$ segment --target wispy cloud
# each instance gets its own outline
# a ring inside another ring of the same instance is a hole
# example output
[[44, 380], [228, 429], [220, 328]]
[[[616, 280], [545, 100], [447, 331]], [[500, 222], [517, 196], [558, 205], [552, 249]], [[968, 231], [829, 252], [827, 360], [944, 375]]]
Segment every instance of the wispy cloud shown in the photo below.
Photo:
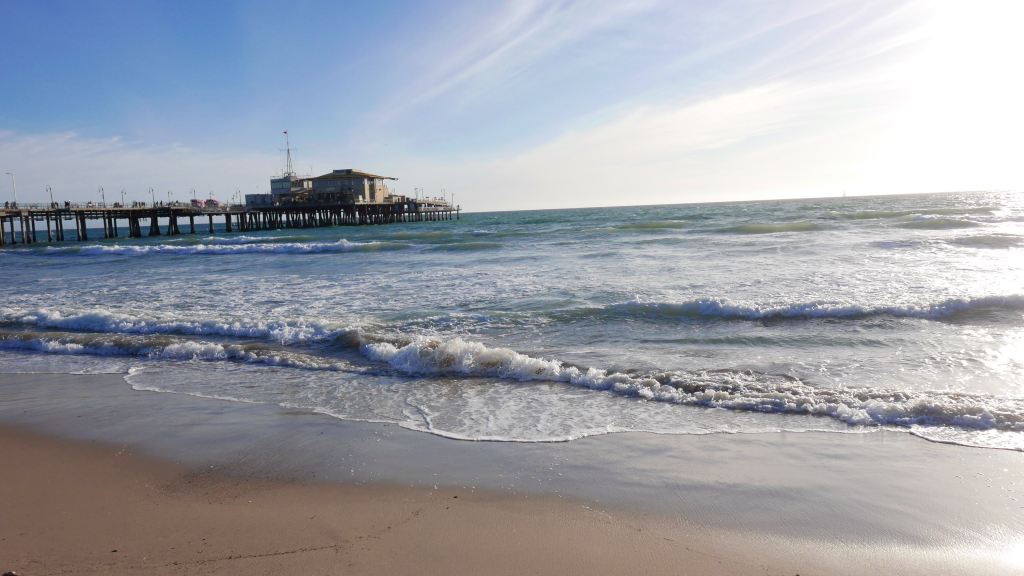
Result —
[[401, 96], [380, 107], [381, 113], [391, 118], [430, 102], [455, 94], [459, 100], [478, 97], [521, 73], [526, 68], [572, 44], [610, 27], [626, 25], [632, 18], [649, 11], [657, 5], [657, 0], [626, 0], [608, 3], [597, 0], [520, 0], [503, 3], [487, 20], [473, 22], [445, 38], [444, 42], [414, 59], [419, 65], [416, 74], [403, 89]]
[[[791, 171], [788, 182], [804, 181], [797, 172], [818, 172], [811, 163], [821, 163], [821, 154], [812, 150], [822, 142], [804, 146], [801, 151], [784, 150], [773, 137], [782, 132], [791, 132], [808, 120], [802, 115], [809, 103], [834, 96], [829, 87], [809, 87], [774, 83], [679, 106], [641, 108], [592, 129], [570, 132], [552, 141], [511, 156], [447, 166], [439, 163], [412, 163], [408, 169], [452, 190], [472, 190], [472, 196], [480, 203], [494, 209], [513, 209], [524, 205], [550, 207], [668, 202], [712, 199], [718, 197], [763, 191], [768, 183], [778, 182], [782, 171]], [[850, 146], [845, 144], [843, 153], [851, 154]]]

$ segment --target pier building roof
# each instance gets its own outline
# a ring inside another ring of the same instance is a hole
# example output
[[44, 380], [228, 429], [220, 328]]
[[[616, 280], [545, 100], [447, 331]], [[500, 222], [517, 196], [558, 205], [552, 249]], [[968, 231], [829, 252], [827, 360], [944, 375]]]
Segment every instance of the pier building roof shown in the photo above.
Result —
[[314, 177], [314, 180], [348, 178], [383, 179], [390, 180], [396, 180], [398, 178], [379, 175], [366, 172], [354, 169], [336, 169], [329, 173]]

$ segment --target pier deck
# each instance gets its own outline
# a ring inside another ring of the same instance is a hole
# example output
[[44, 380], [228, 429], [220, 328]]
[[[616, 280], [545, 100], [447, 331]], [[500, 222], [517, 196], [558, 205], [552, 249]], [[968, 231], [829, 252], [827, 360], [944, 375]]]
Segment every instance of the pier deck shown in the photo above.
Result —
[[[220, 209], [206, 209], [188, 205], [146, 206], [132, 207], [76, 206], [60, 207], [30, 206], [15, 208], [0, 208], [0, 247], [35, 243], [43, 241], [50, 243], [68, 240], [87, 241], [91, 231], [99, 238], [137, 237], [181, 234], [183, 228], [187, 233], [196, 234], [196, 220], [207, 222], [209, 233], [355, 225], [363, 225], [459, 219], [460, 208], [443, 202], [410, 200], [402, 203], [373, 203], [269, 206], [248, 208], [237, 206]], [[102, 232], [97, 228], [89, 228], [89, 222], [102, 221]], [[222, 230], [217, 230], [215, 224], [223, 224]], [[167, 221], [161, 228], [160, 219]], [[66, 229], [74, 230], [69, 236]]]

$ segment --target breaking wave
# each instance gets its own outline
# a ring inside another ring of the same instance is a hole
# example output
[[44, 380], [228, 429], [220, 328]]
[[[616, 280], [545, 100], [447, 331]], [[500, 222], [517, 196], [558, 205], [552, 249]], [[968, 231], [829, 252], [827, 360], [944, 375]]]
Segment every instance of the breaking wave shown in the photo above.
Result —
[[347, 370], [351, 367], [346, 363], [314, 355], [276, 349], [258, 344], [231, 344], [161, 337], [97, 334], [15, 332], [11, 333], [0, 333], [0, 348], [58, 354], [138, 357], [153, 360], [200, 361], [229, 361], [316, 370]]
[[208, 243], [213, 244], [242, 244], [265, 243], [298, 242], [311, 240], [313, 236], [301, 236], [293, 235], [279, 236], [269, 235], [253, 236], [249, 235], [229, 236], [223, 236], [212, 235], [201, 238], [197, 243], [200, 244]]
[[63, 311], [47, 308], [30, 309], [0, 308], [0, 323], [52, 329], [146, 335], [150, 334], [206, 336], [224, 336], [242, 338], [257, 338], [288, 344], [345, 339], [358, 339], [358, 328], [312, 321], [261, 320], [256, 321], [235, 319], [223, 321], [169, 318], [156, 316], [144, 317], [106, 310]]
[[[356, 347], [368, 363], [354, 364], [319, 354], [294, 350], [282, 345], [259, 342], [233, 343], [191, 339], [174, 334], [147, 332], [140, 322], [127, 322], [125, 318], [50, 317], [49, 324], [102, 327], [119, 333], [91, 333], [22, 331], [0, 332], [0, 348], [56, 354], [136, 357], [143, 360], [232, 362], [311, 370], [343, 371], [361, 374], [365, 377], [394, 374], [486, 378], [520, 382], [552, 382], [657, 402], [736, 411], [790, 414], [827, 417], [853, 426], [950, 427], [959, 429], [1024, 432], [1024, 398], [935, 391], [905, 391], [882, 388], [819, 388], [791, 376], [741, 370], [676, 371], [641, 374], [578, 366], [550, 358], [541, 358], [460, 338], [443, 339], [420, 336], [380, 338], [349, 337], [337, 342], [344, 348]], [[198, 325], [183, 324], [175, 329], [212, 334], [254, 333], [269, 338], [270, 329]], [[319, 338], [333, 333], [324, 328]], [[170, 325], [156, 330], [171, 330]]]
[[940, 392], [909, 392], [877, 388], [817, 388], [792, 377], [745, 371], [722, 370], [685, 373], [674, 372], [638, 376], [590, 368], [581, 368], [552, 359], [536, 358], [503, 348], [494, 348], [460, 339], [442, 340], [419, 338], [403, 346], [382, 342], [364, 345], [363, 352], [370, 359], [386, 363], [395, 370], [412, 375], [447, 375], [500, 378], [522, 381], [543, 381], [558, 382], [655, 401], [728, 410], [825, 416], [856, 426], [949, 426], [974, 430], [1024, 431], [1024, 399], [975, 394]]
[[408, 244], [397, 242], [352, 242], [344, 239], [333, 242], [290, 242], [226, 243], [185, 245], [169, 244], [143, 245], [122, 245], [118, 244], [106, 245], [95, 244], [71, 247], [48, 247], [37, 253], [48, 255], [75, 256], [116, 255], [138, 256], [152, 254], [192, 255], [190, 254], [221, 255], [259, 253], [272, 253], [295, 254], [392, 250], [408, 248]]
[[739, 305], [716, 299], [699, 299], [678, 303], [632, 301], [595, 308], [583, 308], [552, 313], [557, 317], [621, 317], [654, 320], [675, 320], [689, 318], [701, 318], [731, 320], [841, 319], [858, 319], [881, 316], [929, 319], [937, 320], [968, 317], [971, 313], [1014, 312], [1024, 312], [1024, 295], [1007, 295], [970, 298], [954, 298], [932, 304], [908, 305], [868, 306], [849, 304], [823, 303], [803, 303], [783, 305]]
[[937, 230], [971, 228], [980, 226], [978, 222], [953, 218], [923, 218], [897, 224], [898, 227], [910, 229]]
[[[500, 321], [520, 325], [544, 318], [558, 322], [569, 323], [590, 320], [638, 319], [653, 322], [674, 322], [690, 319], [703, 320], [754, 321], [836, 319], [854, 320], [875, 317], [914, 318], [930, 320], [965, 320], [977, 317], [988, 320], [1009, 313], [1024, 314], [1024, 295], [1003, 295], [969, 298], [954, 298], [934, 303], [880, 306], [812, 302], [783, 305], [734, 304], [720, 299], [696, 299], [679, 303], [633, 301], [602, 306], [523, 313], [509, 313], [481, 319], [490, 326]], [[319, 343], [332, 343], [347, 347], [358, 347], [382, 338], [368, 331], [372, 327], [362, 322], [343, 324], [307, 319], [246, 319], [242, 318], [206, 319], [152, 315], [142, 316], [102, 309], [61, 310], [50, 308], [30, 308], [0, 307], [0, 326], [131, 335], [168, 335], [259, 339], [283, 345], [301, 345]], [[393, 342], [409, 338], [392, 335], [385, 339]], [[432, 317], [427, 328], [437, 328], [438, 319]], [[413, 322], [397, 328], [407, 329], [419, 323]], [[444, 315], [442, 325], [453, 320]]]

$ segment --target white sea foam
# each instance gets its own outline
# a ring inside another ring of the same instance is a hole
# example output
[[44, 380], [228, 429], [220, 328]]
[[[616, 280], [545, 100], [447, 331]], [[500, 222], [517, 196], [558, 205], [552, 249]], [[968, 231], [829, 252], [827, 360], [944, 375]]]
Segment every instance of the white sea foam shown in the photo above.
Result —
[[[2, 347], [62, 354], [125, 355], [167, 360], [233, 361], [309, 369], [341, 369], [340, 363], [324, 357], [255, 345], [232, 344], [175, 338], [171, 335], [246, 337], [274, 341], [285, 345], [342, 339], [345, 345], [362, 344], [360, 348], [365, 357], [405, 374], [490, 377], [508, 380], [558, 382], [658, 401], [735, 410], [819, 415], [856, 425], [946, 425], [960, 428], [1024, 431], [1024, 400], [932, 392], [900, 392], [888, 389], [815, 387], [790, 378], [743, 372], [671, 373], [640, 376], [579, 367], [459, 338], [445, 339], [422, 337], [377, 339], [363, 336], [355, 329], [314, 322], [188, 320], [137, 316], [102, 310], [69, 312], [43, 308], [27, 310], [0, 307], [0, 322], [44, 328], [93, 332], [88, 334], [11, 333], [3, 336]], [[630, 303], [611, 307], [617, 313], [670, 315], [710, 315], [727, 318], [856, 317], [875, 313], [929, 318], [946, 316], [977, 307], [1024, 307], [1024, 295], [946, 301], [938, 305], [897, 308], [824, 307], [820, 305], [766, 309], [732, 306], [716, 301], [695, 301], [678, 305]]]
[[884, 305], [878, 306], [817, 302], [776, 305], [754, 305], [734, 304], [720, 299], [697, 299], [678, 303], [634, 301], [610, 305], [596, 310], [586, 309], [575, 312], [584, 314], [596, 312], [600, 315], [615, 315], [657, 318], [699, 317], [749, 320], [843, 318], [861, 318], [879, 316], [931, 319], [943, 319], [976, 311], [993, 310], [1018, 313], [1024, 311], [1024, 295], [994, 295], [977, 297], [953, 298], [933, 303]]
[[77, 256], [114, 255], [139, 256], [153, 254], [192, 255], [224, 255], [257, 253], [298, 254], [389, 250], [406, 248], [408, 244], [392, 242], [354, 242], [344, 239], [331, 242], [266, 242], [264, 238], [262, 243], [221, 243], [188, 245], [178, 244], [109, 244], [94, 244], [70, 247], [48, 247], [39, 253], [49, 255]]
[[[790, 413], [825, 416], [854, 425], [946, 425], [960, 428], [1024, 431], [1024, 400], [942, 392], [901, 392], [888, 389], [815, 387], [794, 379], [749, 372], [670, 373], [638, 376], [570, 365], [555, 359], [536, 358], [507, 348], [493, 347], [460, 338], [444, 339], [415, 337], [410, 340], [380, 340], [362, 344], [360, 351], [370, 360], [383, 363], [403, 374], [490, 377], [508, 380], [556, 382], [664, 402], [746, 411]], [[185, 321], [137, 317], [105, 310], [67, 314], [50, 309], [22, 310], [0, 309], [0, 321], [47, 328], [87, 330], [101, 334], [43, 334], [17, 332], [3, 335], [0, 346], [47, 353], [139, 356], [153, 359], [233, 361], [299, 368], [338, 370], [344, 365], [328, 358], [253, 345], [231, 344], [173, 338], [172, 334], [254, 337], [287, 344], [336, 339], [344, 335], [346, 346], [370, 340], [347, 328], [314, 323]], [[912, 311], [919, 314], [947, 315], [972, 304], [1022, 305], [1022, 297], [957, 301]], [[784, 316], [777, 310], [724, 309], [719, 303], [691, 303], [698, 312], [760, 318]], [[863, 309], [828, 309], [828, 315], [864, 315]], [[804, 315], [821, 313], [819, 308], [798, 311]]]
[[[675, 303], [633, 301], [596, 307], [552, 311], [544, 314], [556, 320], [571, 322], [582, 319], [639, 318], [654, 321], [675, 321], [688, 318], [756, 321], [765, 320], [856, 319], [881, 316], [941, 320], [955, 317], [961, 319], [968, 318], [973, 314], [1012, 313], [1017, 317], [1024, 312], [1024, 295], [995, 295], [970, 298], [953, 298], [933, 303], [879, 306], [818, 302], [777, 305], [736, 304], [720, 299], [697, 299]], [[0, 323], [68, 330], [131, 334], [171, 334], [265, 339], [285, 344], [339, 340], [355, 345], [362, 344], [366, 338], [360, 326], [342, 325], [306, 319], [253, 319], [249, 318], [201, 319], [161, 315], [138, 315], [103, 309], [69, 309], [0, 307]], [[494, 324], [493, 318], [481, 317], [484, 323]]]
[[126, 375], [124, 375], [124, 379], [134, 390], [156, 392], [164, 392], [189, 395], [195, 397], [251, 404], [261, 404], [262, 402], [242, 397], [222, 394], [216, 394], [207, 392], [185, 391], [170, 389], [150, 383], [140, 383], [138, 376], [144, 372], [138, 367], [131, 367]]
[[314, 370], [345, 370], [349, 368], [348, 363], [313, 355], [250, 345], [224, 344], [204, 341], [182, 340], [178, 341], [158, 340], [134, 337], [86, 334], [43, 334], [23, 333], [0, 333], [0, 348], [58, 354], [113, 356], [128, 356], [156, 360], [193, 361], [229, 361]]
[[[465, 340], [417, 337], [407, 343], [375, 342], [362, 345], [361, 351], [369, 360], [384, 363], [391, 369], [407, 375], [478, 377], [525, 382], [533, 381], [559, 383], [653, 401], [736, 411], [823, 416], [855, 426], [948, 427], [965, 430], [992, 430], [1024, 433], [1024, 398], [938, 391], [915, 392], [878, 388], [829, 388], [813, 386], [793, 377], [746, 371], [669, 372], [640, 375], [573, 366], [555, 359], [538, 358], [508, 349]], [[251, 344], [243, 345], [191, 340], [165, 336], [17, 332], [0, 334], [0, 348], [56, 354], [122, 356], [169, 361], [225, 361], [303, 369], [359, 372], [369, 376], [386, 374], [321, 356]]]
[[569, 370], [579, 370], [563, 366], [561, 362], [534, 358], [505, 348], [492, 348], [476, 342], [467, 342], [460, 338], [441, 340], [418, 337], [411, 342], [401, 346], [388, 342], [367, 343], [361, 348], [364, 354], [372, 360], [384, 362], [402, 372], [414, 374], [454, 374], [472, 376], [490, 376], [520, 380], [567, 381]]
[[949, 426], [968, 429], [1024, 432], [1024, 399], [974, 394], [939, 392], [903, 392], [886, 389], [860, 388], [819, 388], [789, 377], [744, 371], [729, 371], [686, 373], [668, 373], [637, 376], [591, 368], [583, 369], [552, 359], [535, 358], [506, 348], [494, 348], [457, 338], [449, 340], [418, 338], [403, 346], [386, 343], [367, 344], [361, 348], [366, 356], [407, 374], [491, 377], [523, 381], [552, 381], [656, 401], [741, 411], [826, 416], [852, 425], [867, 426]]
[[250, 320], [246, 319], [212, 320], [185, 319], [162, 316], [138, 316], [104, 309], [64, 310], [49, 308], [24, 309], [5, 307], [0, 307], [0, 323], [17, 324], [46, 328], [81, 331], [130, 334], [176, 334], [201, 336], [208, 335], [264, 339], [287, 344], [306, 342], [327, 341], [347, 336], [358, 337], [357, 329], [313, 321], [281, 320]]
[[227, 235], [223, 236], [211, 235], [203, 238], [201, 243], [218, 244], [247, 244], [260, 243], [291, 242], [305, 240], [310, 237], [288, 235], [290, 236], [273, 236]]

